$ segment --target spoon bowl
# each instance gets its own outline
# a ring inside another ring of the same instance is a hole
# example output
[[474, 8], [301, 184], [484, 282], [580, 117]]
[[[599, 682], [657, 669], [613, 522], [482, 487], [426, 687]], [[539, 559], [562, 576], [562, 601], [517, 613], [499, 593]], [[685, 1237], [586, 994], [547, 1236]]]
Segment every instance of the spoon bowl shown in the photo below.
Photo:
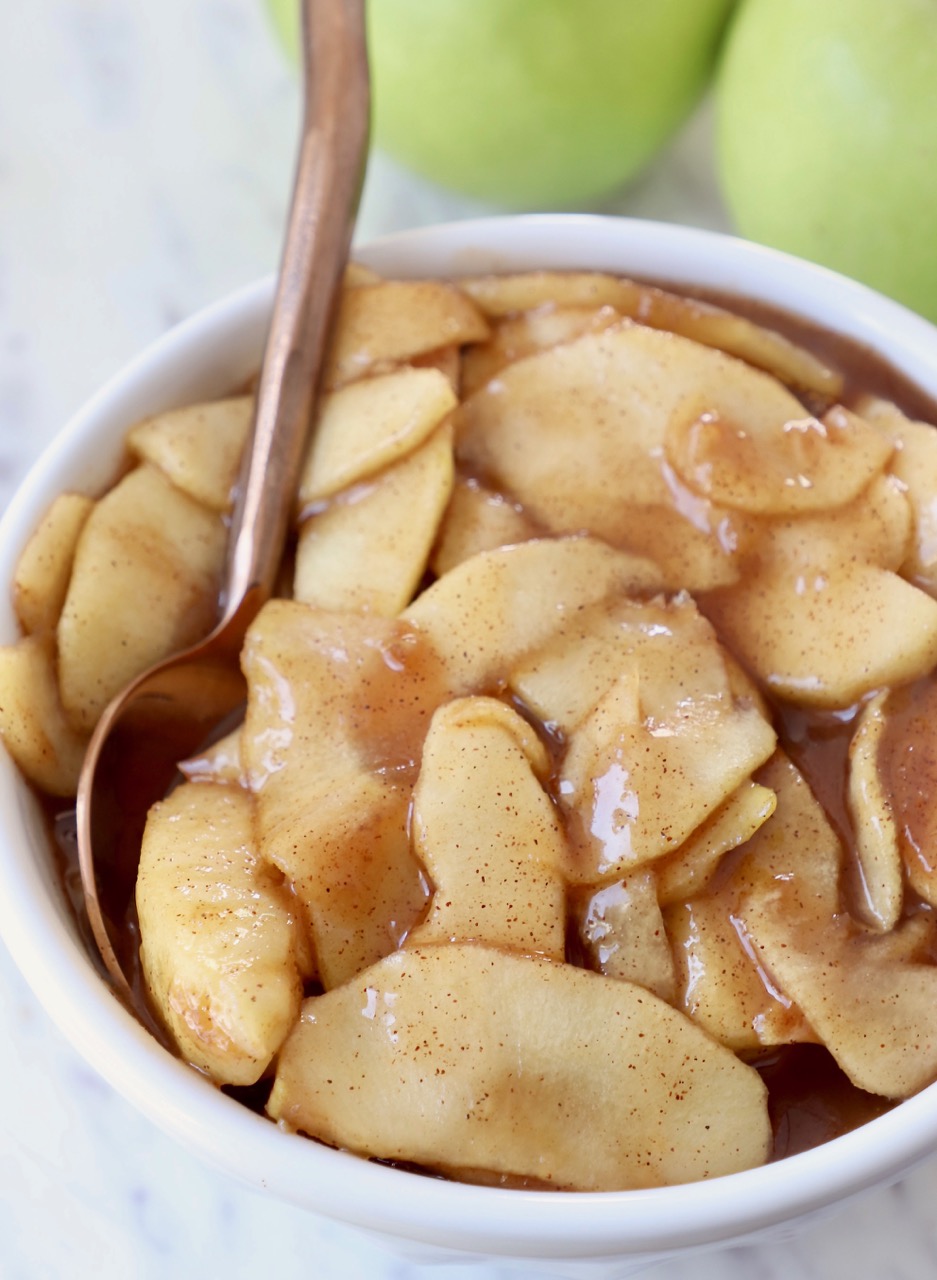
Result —
[[133, 895], [141, 838], [147, 810], [171, 785], [178, 761], [202, 745], [237, 713], [246, 692], [237, 659], [247, 627], [271, 593], [282, 551], [340, 281], [346, 263], [367, 154], [370, 97], [363, 0], [303, 0], [304, 110], [292, 200], [271, 322], [257, 391], [254, 421], [244, 455], [229, 544], [220, 621], [207, 639], [141, 675], [107, 707], [92, 736], [81, 772], [76, 805], [78, 857], [86, 911], [94, 940], [116, 991], [132, 1010], [139, 1007], [129, 975], [136, 961], [119, 946], [120, 926]]

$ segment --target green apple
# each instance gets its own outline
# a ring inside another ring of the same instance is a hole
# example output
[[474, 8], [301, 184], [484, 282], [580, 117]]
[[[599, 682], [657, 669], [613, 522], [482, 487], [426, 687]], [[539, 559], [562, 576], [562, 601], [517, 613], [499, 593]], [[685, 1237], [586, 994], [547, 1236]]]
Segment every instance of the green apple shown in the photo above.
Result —
[[725, 198], [741, 234], [805, 257], [853, 276], [937, 321], [937, 0], [744, 0], [732, 25], [717, 75], [717, 142], [720, 177]]
[[[709, 81], [724, 26], [736, 0], [370, 0], [368, 15], [377, 143], [412, 170], [466, 195], [512, 207], [574, 206], [594, 203], [618, 189], [655, 155], [695, 104]], [[288, 45], [296, 47], [296, 0], [267, 0]]]

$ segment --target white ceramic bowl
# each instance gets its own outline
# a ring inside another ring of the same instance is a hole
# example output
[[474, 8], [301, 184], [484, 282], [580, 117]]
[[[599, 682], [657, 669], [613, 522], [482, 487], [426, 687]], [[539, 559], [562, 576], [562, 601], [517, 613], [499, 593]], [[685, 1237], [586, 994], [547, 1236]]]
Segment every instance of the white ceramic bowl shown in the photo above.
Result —
[[[900, 1176], [937, 1148], [937, 1084], [862, 1128], [811, 1151], [750, 1172], [684, 1187], [606, 1194], [524, 1193], [430, 1180], [370, 1163], [286, 1133], [229, 1099], [160, 1048], [110, 994], [82, 946], [53, 867], [41, 818], [31, 795], [5, 757], [0, 758], [0, 930], [16, 962], [59, 1028], [94, 1068], [156, 1124], [226, 1173], [284, 1200], [378, 1234], [407, 1257], [453, 1262], [481, 1256], [522, 1261], [552, 1276], [623, 1276], [665, 1256], [789, 1231], [847, 1198]], [[761, 299], [867, 344], [937, 398], [937, 330], [897, 305], [829, 272], [740, 241], [682, 227], [579, 216], [535, 215], [455, 224], [406, 233], [359, 250], [359, 258], [387, 274], [429, 275], [540, 267], [609, 269], [664, 281], [710, 287]], [[69, 424], [34, 468], [0, 524], [0, 581], [9, 583], [20, 549], [53, 497], [65, 487], [97, 492], [110, 480], [124, 430], [143, 414], [227, 391], [255, 369], [259, 360], [272, 294], [272, 281], [263, 281], [212, 306], [153, 345], [104, 388]], [[17, 629], [6, 590], [0, 603], [0, 644], [13, 641]]]

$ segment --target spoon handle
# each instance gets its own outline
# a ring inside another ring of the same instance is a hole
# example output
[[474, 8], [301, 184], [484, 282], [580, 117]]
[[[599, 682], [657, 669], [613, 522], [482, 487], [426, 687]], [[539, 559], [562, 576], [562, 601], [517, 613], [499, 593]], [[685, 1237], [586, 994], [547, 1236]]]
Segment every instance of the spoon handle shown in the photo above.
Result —
[[255, 418], [242, 467], [224, 587], [221, 630], [237, 616], [245, 627], [271, 593], [281, 556], [316, 396], [318, 380], [348, 252], [365, 168], [369, 130], [370, 98], [365, 26], [364, 0], [302, 0], [304, 109], [292, 199], [271, 323], [257, 392]]

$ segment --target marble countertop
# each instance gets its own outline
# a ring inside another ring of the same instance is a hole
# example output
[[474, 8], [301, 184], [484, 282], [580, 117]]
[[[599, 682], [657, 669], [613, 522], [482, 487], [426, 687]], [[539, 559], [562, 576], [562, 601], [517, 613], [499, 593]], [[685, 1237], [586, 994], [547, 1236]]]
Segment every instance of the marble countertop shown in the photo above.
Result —
[[[184, 316], [276, 266], [292, 163], [298, 92], [266, 26], [259, 0], [171, 0], [135, 5], [122, 0], [34, 0], [4, 4], [0, 43], [0, 503], [4, 506], [34, 457], [94, 389], [138, 349]], [[0, 946], [0, 1276], [5, 1280], [63, 1280], [275, 1276], [280, 1280], [408, 1280], [451, 1273], [469, 1280], [499, 1280], [501, 1269], [470, 1264], [455, 1272], [419, 1271], [394, 1261], [359, 1235], [253, 1194], [211, 1171], [158, 1132], [88, 1070], [55, 1029]], [[789, 1242], [667, 1263], [655, 1271], [658, 1280], [882, 1280], [931, 1280], [937, 1272], [936, 1159], [891, 1189], [870, 1194]], [[728, 229], [711, 171], [711, 122], [705, 106], [651, 171], [612, 207], [614, 211]], [[410, 178], [378, 154], [372, 159], [357, 231], [360, 240], [398, 228], [488, 212]]]

